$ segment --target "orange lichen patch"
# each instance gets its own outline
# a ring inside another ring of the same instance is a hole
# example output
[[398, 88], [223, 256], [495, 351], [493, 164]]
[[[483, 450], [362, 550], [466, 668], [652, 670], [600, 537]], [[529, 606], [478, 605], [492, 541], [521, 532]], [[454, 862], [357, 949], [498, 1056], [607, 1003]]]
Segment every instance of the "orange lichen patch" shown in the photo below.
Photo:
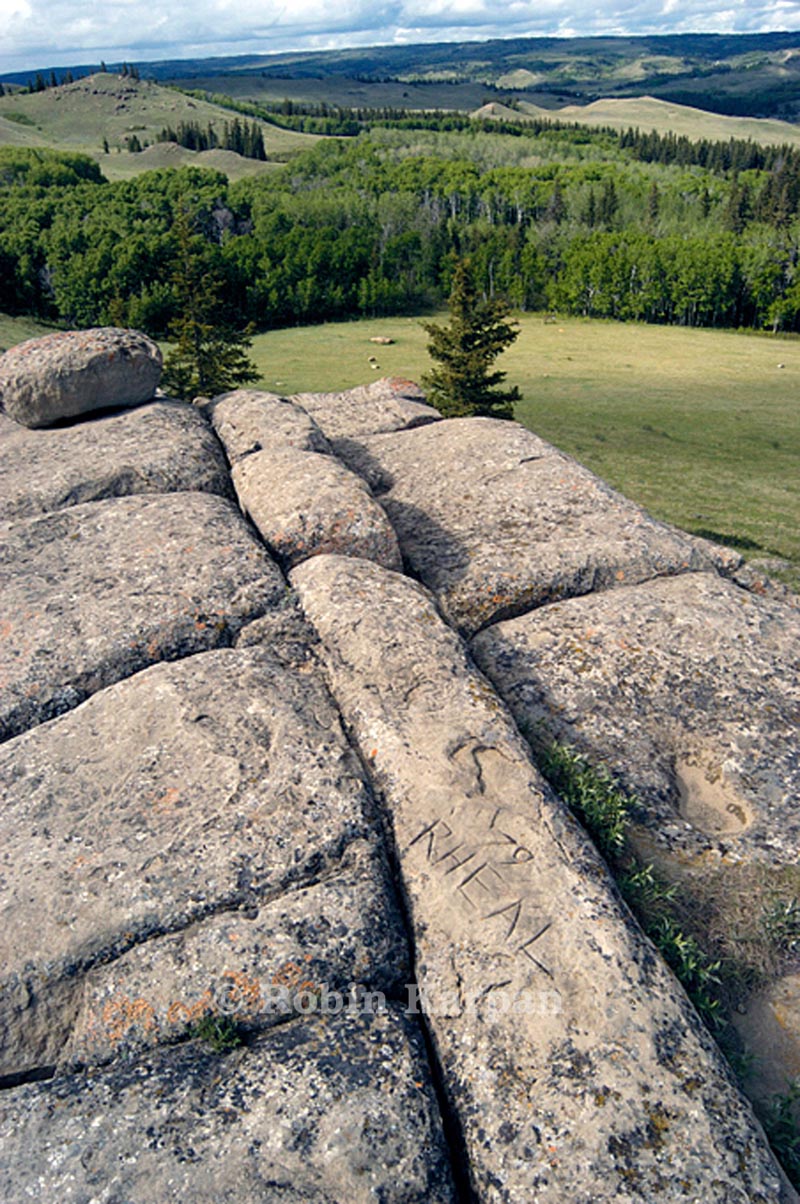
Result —
[[187, 1004], [180, 1000], [173, 1001], [167, 1010], [166, 1017], [168, 1023], [175, 1025], [184, 1024], [188, 1025], [196, 1022], [207, 1014], [212, 1014], [216, 1011], [210, 989], [207, 988], [199, 998], [192, 1003]]
[[93, 854], [87, 855], [78, 855], [68, 867], [68, 872], [72, 873], [90, 865], [97, 860], [97, 854]]
[[623, 570], [618, 570], [615, 574], [615, 579], [618, 581], [624, 581], [626, 575]]
[[[317, 984], [312, 980], [302, 978], [305, 973], [304, 968], [294, 962], [287, 962], [273, 975], [271, 981], [273, 985], [279, 985], [295, 990], [307, 990], [313, 992], [318, 990]], [[305, 960], [310, 960], [309, 954]]]
[[10, 620], [2, 620], [0, 623], [0, 639], [7, 639], [12, 633], [14, 629]]
[[229, 981], [228, 994], [228, 999], [230, 1003], [241, 1008], [236, 1017], [241, 1019], [248, 1014], [258, 1014], [261, 1010], [263, 1001], [260, 983], [255, 979], [242, 972], [232, 971], [224, 971], [223, 978]]
[[118, 1044], [134, 1026], [140, 1026], [146, 1034], [152, 1034], [158, 1030], [158, 1022], [155, 1011], [150, 1003], [143, 998], [131, 999], [127, 996], [116, 996], [104, 1005], [102, 1012], [102, 1022], [109, 1040], [113, 1044]]

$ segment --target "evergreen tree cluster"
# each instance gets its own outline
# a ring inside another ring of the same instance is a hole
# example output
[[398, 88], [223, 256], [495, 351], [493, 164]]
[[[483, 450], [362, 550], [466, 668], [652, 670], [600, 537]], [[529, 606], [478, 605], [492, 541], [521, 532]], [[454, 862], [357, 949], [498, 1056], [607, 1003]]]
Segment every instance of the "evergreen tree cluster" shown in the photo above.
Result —
[[267, 159], [262, 129], [257, 121], [247, 122], [236, 118], [231, 122], [224, 122], [221, 134], [211, 122], [205, 127], [193, 121], [179, 123], [177, 129], [168, 126], [163, 128], [157, 135], [157, 142], [173, 142], [185, 148], [195, 151], [203, 151], [219, 148], [233, 151], [247, 158], [263, 161]]

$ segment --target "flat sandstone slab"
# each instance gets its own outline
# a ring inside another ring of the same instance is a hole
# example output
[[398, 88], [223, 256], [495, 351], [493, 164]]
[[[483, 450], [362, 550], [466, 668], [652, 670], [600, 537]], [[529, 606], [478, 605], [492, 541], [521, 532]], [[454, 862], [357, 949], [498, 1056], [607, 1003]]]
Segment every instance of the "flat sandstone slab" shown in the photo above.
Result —
[[0, 557], [0, 740], [75, 706], [92, 693], [159, 660], [169, 660], [231, 642], [242, 625], [263, 614], [286, 594], [280, 571], [251, 533], [231, 502], [208, 494], [183, 493], [150, 497], [132, 497], [78, 505], [57, 513], [4, 526]]
[[[295, 988], [318, 974], [392, 987], [405, 970], [405, 940], [378, 853], [367, 793], [327, 690], [308, 665], [258, 647], [223, 649], [154, 667], [98, 693], [70, 713], [7, 742], [0, 750], [0, 1072], [11, 1079], [81, 1055], [92, 1060], [176, 1036], [207, 1010], [238, 1002], [255, 1027], [272, 1022], [256, 1005], [273, 981]], [[311, 898], [284, 894], [336, 878]]]
[[533, 730], [541, 723], [554, 738], [573, 745], [593, 762], [605, 764], [637, 800], [636, 822], [645, 825], [663, 851], [697, 857], [706, 852], [793, 864], [800, 858], [800, 811], [796, 802], [800, 785], [800, 613], [774, 600], [759, 597], [716, 575], [696, 573], [560, 603], [497, 625], [480, 633], [472, 643], [473, 654], [521, 723]]
[[206, 420], [195, 408], [182, 402], [161, 401], [52, 430], [28, 430], [0, 414], [0, 520], [27, 517], [86, 502], [128, 495], [196, 491], [231, 496], [229, 476], [223, 453]]
[[453, 1204], [454, 1194], [424, 1051], [417, 1031], [394, 1007], [383, 1014], [294, 1021], [222, 1057], [192, 1042], [98, 1074], [68, 1076], [48, 1083], [22, 1087], [0, 1093], [0, 1197], [7, 1204], [36, 1201], [84, 1204], [90, 1200], [123, 1200], [128, 1204], [258, 1204], [333, 1204], [344, 1200], [360, 1204]]
[[590, 843], [542, 782], [509, 715], [422, 587], [365, 561], [323, 556], [307, 561], [291, 573], [307, 615], [319, 632], [335, 697], [380, 793], [397, 854], [416, 949], [418, 978], [447, 1096], [463, 1136], [473, 1191], [486, 1204], [600, 1204], [604, 1201], [777, 1201], [794, 1199], [728, 1070], [678, 985], [630, 919]]
[[336, 448], [349, 467], [362, 474], [384, 506], [396, 532], [403, 556], [414, 574], [435, 593], [446, 618], [468, 636], [492, 622], [562, 598], [695, 569], [711, 569], [712, 563], [700, 543], [653, 519], [582, 466], [516, 423], [479, 418], [441, 421], [415, 430], [360, 438]]
[[190, 927], [150, 939], [108, 964], [101, 963], [87, 973], [82, 983], [79, 1008], [69, 1037], [58, 1058], [59, 1066], [82, 1066], [136, 1056], [146, 1049], [180, 1040], [206, 1017], [226, 1017], [243, 1034], [285, 1023], [288, 1018], [327, 1008], [334, 1012], [352, 1002], [381, 997], [403, 998], [410, 975], [409, 958], [402, 921], [386, 867], [375, 843], [361, 838], [347, 847], [339, 864], [316, 883], [288, 891], [266, 902], [250, 901], [250, 906], [215, 914]]

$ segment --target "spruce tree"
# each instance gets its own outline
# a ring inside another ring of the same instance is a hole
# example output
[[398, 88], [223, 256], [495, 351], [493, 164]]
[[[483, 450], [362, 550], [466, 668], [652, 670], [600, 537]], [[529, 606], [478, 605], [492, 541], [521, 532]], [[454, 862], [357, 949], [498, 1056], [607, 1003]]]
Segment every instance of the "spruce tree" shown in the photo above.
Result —
[[470, 262], [463, 259], [456, 263], [449, 302], [450, 322], [444, 326], [433, 323], [421, 324], [429, 336], [428, 353], [440, 365], [421, 377], [430, 402], [446, 417], [483, 416], [513, 419], [513, 403], [521, 399], [518, 388], [500, 389], [507, 373], [491, 369], [495, 358], [518, 337], [519, 329], [510, 319], [508, 308], [503, 301], [482, 297], [476, 286]]
[[202, 239], [193, 234], [188, 214], [181, 208], [174, 221], [177, 255], [173, 278], [173, 287], [179, 315], [169, 326], [169, 335], [175, 343], [166, 357], [162, 382], [165, 389], [182, 399], [200, 395], [212, 396], [257, 380], [260, 374], [246, 352], [253, 343], [247, 333], [237, 332], [221, 318], [220, 296], [222, 280], [209, 265]]

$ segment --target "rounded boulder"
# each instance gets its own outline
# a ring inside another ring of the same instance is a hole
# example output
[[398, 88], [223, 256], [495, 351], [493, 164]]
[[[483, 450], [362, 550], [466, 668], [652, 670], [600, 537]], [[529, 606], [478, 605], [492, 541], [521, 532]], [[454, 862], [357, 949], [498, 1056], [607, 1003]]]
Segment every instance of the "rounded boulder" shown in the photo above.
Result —
[[27, 427], [41, 427], [100, 408], [134, 406], [152, 398], [160, 381], [162, 366], [161, 352], [155, 343], [141, 332], [111, 327], [68, 332], [59, 332], [23, 342], [0, 356], [0, 406], [10, 418]]

